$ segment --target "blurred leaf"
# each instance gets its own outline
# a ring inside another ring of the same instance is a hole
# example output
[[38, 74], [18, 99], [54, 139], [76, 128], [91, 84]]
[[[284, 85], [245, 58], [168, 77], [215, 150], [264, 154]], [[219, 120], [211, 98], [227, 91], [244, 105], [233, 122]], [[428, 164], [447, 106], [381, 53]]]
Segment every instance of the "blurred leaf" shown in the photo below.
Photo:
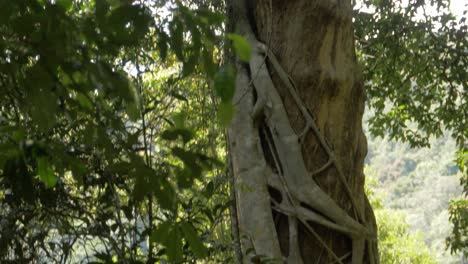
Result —
[[176, 194], [173, 187], [172, 186], [166, 179], [161, 178], [153, 185], [152, 190], [154, 195], [163, 209], [172, 210], [177, 210], [176, 198]]
[[216, 73], [216, 66], [213, 60], [212, 52], [207, 50], [206, 48], [202, 50], [203, 66], [206, 73], [211, 77]]
[[185, 127], [186, 113], [184, 112], [180, 112], [173, 114], [172, 118], [175, 128], [183, 128]]
[[173, 149], [172, 147], [172, 153], [177, 157], [183, 161], [184, 165], [188, 167], [189, 168], [191, 172], [191, 176], [195, 178], [199, 178], [201, 175], [201, 171], [202, 171], [200, 166], [197, 162], [197, 157], [194, 153], [190, 152], [178, 147], [174, 147]]
[[70, 164], [71, 172], [72, 170], [72, 175], [75, 180], [78, 184], [78, 185], [82, 185], [83, 183], [83, 178], [85, 175], [87, 170], [85, 165], [78, 159], [74, 158], [71, 158]]
[[177, 182], [177, 186], [182, 189], [190, 188], [191, 187], [193, 183], [193, 179], [192, 175], [191, 170], [185, 167], [182, 169], [177, 169], [176, 172]]
[[126, 111], [128, 115], [132, 121], [137, 121], [140, 117], [140, 110], [137, 104], [138, 103], [132, 102], [128, 102], [126, 105]]
[[55, 119], [55, 115], [57, 111], [57, 95], [52, 90], [54, 83], [53, 79], [44, 67], [38, 64], [37, 64], [28, 71], [28, 78], [26, 81], [28, 85], [26, 103], [29, 106], [30, 114], [33, 120], [42, 131], [47, 131], [52, 128], [56, 121]]
[[73, 0], [57, 0], [56, 3], [60, 6], [66, 11], [67, 11], [71, 8], [73, 4]]
[[242, 36], [235, 34], [228, 34], [227, 37], [231, 40], [233, 41], [233, 46], [236, 53], [242, 61], [247, 62], [248, 62], [252, 54], [252, 50], [249, 43]]
[[191, 74], [195, 71], [196, 66], [198, 63], [198, 59], [199, 55], [198, 52], [193, 52], [188, 56], [188, 60], [187, 60], [183, 63], [182, 74], [185, 77]]
[[235, 89], [235, 74], [234, 69], [230, 66], [223, 66], [223, 67], [219, 69], [214, 78], [214, 83], [216, 94], [220, 97], [222, 102], [230, 102], [230, 101], [234, 95]]
[[205, 258], [208, 254], [207, 250], [203, 244], [200, 238], [196, 232], [192, 225], [186, 222], [182, 222], [181, 225], [181, 229], [183, 233], [185, 238], [194, 254], [199, 258]]
[[57, 179], [55, 175], [52, 167], [47, 158], [47, 157], [42, 156], [37, 159], [39, 180], [40, 179], [46, 186], [46, 188], [51, 188], [55, 186], [57, 182]]
[[166, 140], [175, 140], [180, 136], [182, 139], [184, 143], [186, 143], [190, 141], [194, 136], [194, 132], [188, 129], [182, 128], [175, 128], [173, 129], [169, 129], [162, 132], [161, 137]]
[[184, 61], [183, 48], [183, 25], [180, 20], [176, 19], [174, 19], [169, 25], [171, 45], [172, 50], [173, 50], [177, 57], [180, 61]]
[[170, 235], [171, 239], [168, 240], [166, 246], [167, 250], [167, 254], [169, 258], [173, 263], [180, 262], [183, 258], [182, 238], [181, 235], [179, 228], [178, 228], [174, 226], [171, 230]]
[[167, 221], [159, 224], [153, 232], [150, 237], [150, 242], [155, 243], [160, 243], [166, 247], [166, 252], [168, 256], [172, 263], [177, 262], [181, 260], [183, 256], [182, 245], [182, 240], [180, 232], [178, 227], [171, 222]]
[[219, 25], [224, 22], [226, 18], [223, 14], [215, 12], [213, 12], [207, 9], [199, 8], [201, 9], [196, 10], [196, 14], [205, 19], [206, 23], [210, 24], [211, 25]]
[[154, 231], [152, 233], [150, 237], [150, 242], [153, 243], [160, 243], [165, 244], [170, 238], [170, 232], [173, 227], [171, 222], [167, 221], [168, 222], [164, 222], [158, 225]]
[[218, 117], [221, 123], [224, 127], [228, 127], [230, 124], [233, 117], [235, 113], [235, 109], [232, 103], [220, 103], [218, 107]]
[[135, 166], [135, 169], [130, 172], [130, 177], [135, 179], [135, 183], [133, 191], [133, 196], [136, 201], [142, 201], [146, 195], [150, 193], [152, 189], [152, 185], [150, 181], [151, 178], [155, 177], [155, 175], [152, 169], [143, 164], [139, 164], [133, 163], [133, 166]]
[[184, 96], [176, 92], [170, 92], [170, 95], [179, 100], [183, 101], [188, 102], [188, 99]]
[[204, 191], [203, 194], [205, 197], [210, 198], [211, 198], [215, 190], [214, 188], [214, 184], [213, 181], [210, 181], [206, 186]]
[[105, 262], [106, 264], [109, 263], [113, 263], [112, 258], [112, 256], [107, 254], [103, 252], [99, 252], [95, 254], [94, 257]]
[[128, 173], [133, 167], [134, 169], [134, 165], [130, 163], [125, 161], [121, 161], [121, 162], [114, 163], [107, 167], [108, 170], [113, 172], [114, 173]]
[[87, 96], [80, 92], [78, 92], [76, 96], [76, 99], [81, 106], [86, 109], [91, 110], [93, 106], [92, 102], [91, 102]]
[[165, 61], [168, 51], [168, 45], [169, 37], [164, 31], [160, 30], [158, 30], [157, 33], [158, 37], [157, 41], [157, 45], [159, 49], [160, 53], [160, 57], [162, 61]]
[[151, 18], [143, 7], [138, 5], [134, 5], [124, 4], [117, 8], [112, 11], [109, 17], [109, 23], [112, 30], [112, 39], [116, 42], [121, 45], [134, 45], [138, 43], [144, 36], [148, 31], [149, 22], [151, 21]]

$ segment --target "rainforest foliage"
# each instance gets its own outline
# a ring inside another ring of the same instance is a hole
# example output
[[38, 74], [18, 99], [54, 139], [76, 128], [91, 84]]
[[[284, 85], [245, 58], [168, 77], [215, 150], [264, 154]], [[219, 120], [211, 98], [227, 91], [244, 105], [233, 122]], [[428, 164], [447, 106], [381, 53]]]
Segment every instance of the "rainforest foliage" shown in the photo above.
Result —
[[[230, 194], [224, 127], [228, 126], [235, 109], [231, 101], [234, 90], [235, 71], [225, 61], [226, 54], [233, 52], [242, 60], [249, 60], [251, 49], [241, 36], [224, 32], [226, 18], [224, 1], [98, 0], [0, 0], [0, 263], [192, 263], [203, 258], [208, 263], [232, 263], [235, 244], [231, 239], [229, 209], [233, 204]], [[447, 246], [454, 253], [468, 255], [468, 205], [466, 199], [468, 188], [468, 167], [467, 37], [466, 10], [460, 18], [451, 13], [448, 0], [415, 1], [406, 6], [398, 1], [375, 0], [357, 4], [355, 8], [356, 49], [366, 84], [369, 108], [373, 114], [369, 117], [369, 130], [372, 135], [407, 142], [412, 147], [427, 147], [441, 137], [453, 143], [453, 148], [436, 157], [431, 152], [396, 169], [416, 167], [424, 160], [447, 160], [446, 175], [457, 175], [463, 188], [450, 204], [440, 204], [446, 212], [441, 224], [449, 218], [454, 228], [448, 232]], [[407, 224], [391, 211], [380, 211], [379, 206], [396, 207], [390, 202], [376, 199], [375, 204], [381, 237], [381, 258], [384, 263], [394, 263], [399, 256], [414, 260], [405, 263], [428, 263], [435, 257], [417, 250], [425, 246], [409, 233]], [[408, 173], [408, 182], [399, 181], [398, 199], [440, 180], [440, 187], [453, 183], [436, 177], [430, 179]], [[391, 175], [381, 173], [377, 182], [385, 182]], [[411, 259], [408, 252], [421, 259]], [[402, 248], [414, 251], [401, 253]]]

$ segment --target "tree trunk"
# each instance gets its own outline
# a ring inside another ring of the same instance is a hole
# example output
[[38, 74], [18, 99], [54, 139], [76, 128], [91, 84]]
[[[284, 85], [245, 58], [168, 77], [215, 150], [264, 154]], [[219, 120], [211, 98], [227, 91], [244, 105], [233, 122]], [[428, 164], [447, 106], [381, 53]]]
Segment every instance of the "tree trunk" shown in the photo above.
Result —
[[278, 263], [378, 263], [375, 218], [364, 192], [363, 163], [367, 149], [366, 140], [362, 130], [362, 119], [365, 95], [356, 60], [353, 41], [352, 8], [349, 0], [231, 0], [232, 18], [235, 23], [235, 32], [243, 36], [251, 45], [253, 52], [248, 63], [237, 62], [237, 76], [236, 91], [233, 101], [237, 110], [229, 131], [230, 146], [235, 183], [238, 221], [244, 263], [257, 263], [268, 260]]

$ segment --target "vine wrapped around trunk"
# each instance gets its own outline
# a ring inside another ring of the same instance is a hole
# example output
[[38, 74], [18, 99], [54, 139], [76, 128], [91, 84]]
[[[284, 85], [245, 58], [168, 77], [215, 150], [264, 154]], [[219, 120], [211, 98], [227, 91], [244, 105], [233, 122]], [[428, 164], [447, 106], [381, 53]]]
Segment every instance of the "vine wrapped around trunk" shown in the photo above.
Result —
[[248, 1], [232, 1], [234, 30], [248, 41], [254, 51], [248, 63], [237, 62], [238, 75], [234, 102], [237, 110], [229, 131], [230, 145], [236, 193], [237, 213], [244, 263], [254, 262], [261, 259], [290, 263], [378, 263], [375, 220], [364, 193], [363, 162], [367, 148], [361, 125], [364, 103], [364, 94], [355, 59], [351, 15], [351, 4], [346, 1], [311, 1], [307, 0], [279, 1], [266, 0]]

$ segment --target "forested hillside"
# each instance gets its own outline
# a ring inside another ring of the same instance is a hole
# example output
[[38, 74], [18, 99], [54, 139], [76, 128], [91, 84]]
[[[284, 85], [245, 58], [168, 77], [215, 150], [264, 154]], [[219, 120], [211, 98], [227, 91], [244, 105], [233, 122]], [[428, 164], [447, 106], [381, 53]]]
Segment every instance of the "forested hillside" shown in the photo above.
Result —
[[407, 144], [393, 141], [388, 138], [374, 137], [367, 132], [368, 144], [368, 154], [366, 158], [366, 174], [370, 183], [374, 183], [373, 189], [376, 196], [382, 200], [383, 208], [392, 210], [390, 215], [403, 222], [407, 221], [411, 231], [416, 237], [424, 241], [430, 249], [431, 253], [436, 257], [439, 263], [462, 263], [462, 256], [452, 256], [446, 249], [445, 239], [451, 233], [451, 226], [449, 222], [448, 206], [451, 200], [459, 197], [461, 193], [460, 179], [461, 175], [454, 161], [454, 155], [456, 148], [454, 140], [447, 135], [440, 138], [431, 140], [431, 148], [410, 148]]

